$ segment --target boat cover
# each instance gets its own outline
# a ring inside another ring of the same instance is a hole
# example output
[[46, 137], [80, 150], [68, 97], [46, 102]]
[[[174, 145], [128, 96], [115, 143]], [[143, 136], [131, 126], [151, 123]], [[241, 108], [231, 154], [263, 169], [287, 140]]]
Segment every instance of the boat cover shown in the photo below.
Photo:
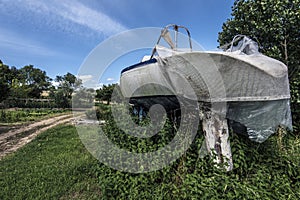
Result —
[[[156, 45], [156, 50], [158, 54], [155, 58], [132, 66], [124, 69], [121, 74], [120, 85], [123, 95], [128, 98], [135, 104], [139, 104], [146, 107], [158, 103], [163, 104], [168, 110], [180, 105], [173, 99], [179, 96], [193, 101], [204, 102], [226, 102], [227, 106], [226, 116], [230, 121], [233, 128], [245, 128], [250, 139], [257, 142], [262, 142], [275, 132], [277, 127], [282, 125], [292, 130], [292, 124], [290, 106], [290, 94], [287, 68], [282, 62], [266, 56], [258, 52], [257, 45], [250, 40], [231, 48], [229, 52], [191, 52], [177, 51]], [[173, 107], [171, 102], [175, 102]]]

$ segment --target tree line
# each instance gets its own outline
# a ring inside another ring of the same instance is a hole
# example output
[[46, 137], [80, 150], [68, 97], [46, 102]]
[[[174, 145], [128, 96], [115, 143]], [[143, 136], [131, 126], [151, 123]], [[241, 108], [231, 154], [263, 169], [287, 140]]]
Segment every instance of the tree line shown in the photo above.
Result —
[[31, 65], [27, 65], [19, 69], [13, 66], [11, 67], [5, 64], [0, 59], [0, 107], [44, 107], [46, 103], [42, 102], [48, 102], [46, 107], [69, 108], [72, 106], [72, 97], [74, 106], [77, 107], [84, 107], [92, 105], [94, 99], [105, 102], [109, 105], [111, 97], [115, 87], [119, 84], [112, 84], [104, 85], [100, 88], [96, 90], [92, 88], [84, 88], [82, 85], [82, 81], [74, 75], [69, 72], [62, 76], [58, 75], [53, 79], [47, 76], [46, 72]]
[[[71, 100], [72, 94], [75, 90], [81, 86], [82, 82], [74, 75], [69, 72], [62, 76], [58, 75], [53, 79], [47, 76], [46, 72], [42, 70], [31, 65], [27, 65], [19, 69], [13, 66], [11, 67], [5, 64], [0, 60], [0, 102], [3, 107], [7, 107], [8, 103], [11, 106], [15, 107], [16, 101], [32, 99], [48, 99], [53, 101], [55, 105], [53, 107], [67, 108], [71, 106]], [[57, 86], [53, 85], [53, 80], [58, 84]]]

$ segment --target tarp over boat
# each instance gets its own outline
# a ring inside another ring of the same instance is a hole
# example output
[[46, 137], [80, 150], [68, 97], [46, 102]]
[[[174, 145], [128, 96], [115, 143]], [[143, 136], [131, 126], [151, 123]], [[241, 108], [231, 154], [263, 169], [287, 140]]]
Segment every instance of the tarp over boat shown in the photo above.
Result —
[[159, 54], [154, 58], [149, 60], [124, 69], [121, 74], [120, 85], [123, 95], [127, 98], [129, 98], [131, 103], [142, 106], [146, 108], [154, 104], [160, 104], [164, 106], [166, 110], [179, 108], [181, 106], [176, 99], [182, 97], [190, 101], [207, 102], [226, 102], [227, 106], [226, 117], [230, 120], [233, 127], [239, 129], [245, 128], [250, 139], [257, 142], [263, 142], [272, 134], [279, 125], [282, 125], [292, 129], [292, 122], [289, 102], [290, 95], [287, 68], [283, 63], [259, 53], [254, 44], [251, 40], [247, 40], [245, 45], [239, 43], [240, 47], [233, 49], [229, 52], [185, 52], [175, 51], [160, 46], [156, 46], [156, 50]]

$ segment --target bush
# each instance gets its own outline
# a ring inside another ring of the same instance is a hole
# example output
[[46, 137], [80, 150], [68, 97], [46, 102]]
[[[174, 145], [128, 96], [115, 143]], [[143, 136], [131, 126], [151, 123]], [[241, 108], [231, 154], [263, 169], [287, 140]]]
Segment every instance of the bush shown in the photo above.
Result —
[[112, 118], [111, 113], [110, 107], [109, 105], [101, 104], [97, 104], [97, 106], [95, 110], [94, 109], [92, 110], [87, 110], [85, 113], [87, 118], [90, 119], [107, 120], [111, 119]]
[[[199, 151], [203, 143], [204, 137], [200, 130], [187, 152], [170, 165], [160, 170], [142, 174], [134, 174], [126, 172], [121, 172], [110, 168], [104, 165], [100, 165], [98, 171], [102, 194], [104, 199], [199, 199], [299, 199], [300, 195], [300, 137], [289, 132], [283, 139], [281, 134], [276, 134], [269, 138], [266, 142], [259, 144], [251, 141], [247, 138], [233, 133], [230, 134], [234, 168], [231, 172], [226, 172], [221, 168], [217, 168], [209, 156], [205, 156]], [[103, 127], [106, 136], [116, 145], [131, 152], [137, 152], [141, 153], [157, 150], [170, 142], [176, 133], [173, 124], [168, 120], [162, 130], [156, 135], [150, 138], [136, 138], [127, 134], [120, 130], [112, 119], [107, 116], [106, 119], [110, 119]], [[115, 158], [109, 159], [118, 159], [118, 154]], [[280, 146], [278, 141], [281, 141]]]
[[291, 106], [293, 121], [293, 126], [294, 132], [300, 135], [300, 129], [299, 131], [300, 125], [300, 90], [299, 92], [300, 84], [300, 71], [298, 74], [293, 77], [295, 78], [290, 81], [291, 91]]

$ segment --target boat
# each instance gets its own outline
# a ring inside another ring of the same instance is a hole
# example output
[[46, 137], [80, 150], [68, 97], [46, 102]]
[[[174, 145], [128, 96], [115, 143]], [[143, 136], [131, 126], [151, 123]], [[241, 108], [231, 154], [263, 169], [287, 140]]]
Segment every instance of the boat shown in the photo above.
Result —
[[[196, 102], [207, 107], [212, 110], [212, 104], [226, 103], [226, 108], [225, 115], [229, 122], [229, 126], [236, 132], [242, 134], [246, 134], [251, 140], [259, 143], [263, 142], [274, 133], [279, 126], [282, 126], [292, 130], [292, 123], [290, 105], [290, 93], [287, 66], [277, 60], [262, 54], [258, 50], [258, 43], [243, 35], [239, 35], [234, 38], [227, 49], [223, 51], [193, 51], [190, 33], [186, 27], [172, 24], [163, 28], [160, 36], [152, 51], [151, 56], [146, 56], [141, 62], [125, 68], [121, 71], [120, 82], [120, 88], [124, 97], [128, 99], [129, 103], [146, 111], [150, 109], [152, 105], [159, 104], [169, 113], [182, 108], [181, 99], [187, 102]], [[177, 37], [179, 29], [185, 30], [189, 41], [189, 49], [181, 49], [177, 47]], [[159, 41], [163, 38], [169, 47], [162, 46]], [[169, 29], [173, 29], [175, 42], [173, 42]]]

